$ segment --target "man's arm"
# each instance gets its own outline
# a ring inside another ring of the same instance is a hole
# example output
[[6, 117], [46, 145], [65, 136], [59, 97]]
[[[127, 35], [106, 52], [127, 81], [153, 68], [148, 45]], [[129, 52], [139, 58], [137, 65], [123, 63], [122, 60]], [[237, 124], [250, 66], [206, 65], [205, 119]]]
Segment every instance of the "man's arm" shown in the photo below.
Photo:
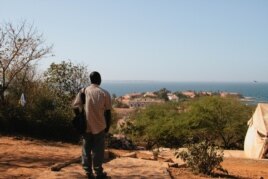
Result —
[[109, 132], [109, 130], [111, 123], [111, 110], [106, 110], [104, 113], [106, 124], [105, 132], [107, 132], [105, 133]]
[[109, 130], [111, 123], [112, 118], [111, 113], [112, 105], [111, 101], [111, 97], [109, 93], [110, 92], [105, 91], [106, 94], [105, 99], [105, 110], [104, 114], [106, 123], [105, 133], [106, 131], [106, 133], [110, 131]]
[[80, 90], [76, 96], [73, 102], [72, 107], [75, 114], [78, 115], [82, 110], [83, 112], [83, 107], [85, 103], [85, 90], [84, 88]]

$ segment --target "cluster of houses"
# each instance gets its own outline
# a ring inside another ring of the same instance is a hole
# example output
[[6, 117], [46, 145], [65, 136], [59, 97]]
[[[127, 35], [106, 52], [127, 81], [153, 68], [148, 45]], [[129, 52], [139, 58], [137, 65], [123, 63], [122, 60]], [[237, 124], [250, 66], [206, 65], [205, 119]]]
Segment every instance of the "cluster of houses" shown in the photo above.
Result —
[[116, 99], [116, 100], [121, 102], [121, 103], [125, 104], [131, 108], [143, 107], [147, 106], [151, 104], [162, 103], [165, 101], [156, 97], [158, 96], [152, 92], [147, 92], [145, 93], [135, 93], [127, 94]]
[[[123, 96], [116, 98], [117, 101], [131, 108], [134, 108], [145, 107], [149, 105], [154, 104], [162, 103], [167, 102], [163, 99], [159, 98], [155, 92], [147, 92], [143, 93], [133, 93], [127, 94]], [[182, 91], [179, 96], [177, 93], [167, 93], [167, 99], [170, 101], [179, 101], [181, 97], [186, 98], [192, 99], [198, 96], [211, 96], [215, 94], [216, 94], [222, 97], [232, 96], [241, 98], [242, 97], [239, 93], [225, 92], [214, 93], [210, 92], [202, 91], [203, 92], [187, 91]]]

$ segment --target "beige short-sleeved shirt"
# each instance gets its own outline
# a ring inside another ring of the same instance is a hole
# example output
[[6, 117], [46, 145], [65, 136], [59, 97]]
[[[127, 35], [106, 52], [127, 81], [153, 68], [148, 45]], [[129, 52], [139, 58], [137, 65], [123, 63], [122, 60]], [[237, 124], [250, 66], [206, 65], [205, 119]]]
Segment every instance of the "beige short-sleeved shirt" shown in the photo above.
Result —
[[[85, 89], [86, 101], [84, 107], [86, 113], [87, 121], [87, 128], [86, 132], [94, 134], [96, 134], [102, 131], [106, 128], [106, 123], [104, 115], [105, 110], [111, 110], [111, 98], [109, 92], [101, 88], [98, 85], [92, 84], [86, 88]], [[81, 105], [80, 97], [78, 93], [73, 106], [77, 106]]]

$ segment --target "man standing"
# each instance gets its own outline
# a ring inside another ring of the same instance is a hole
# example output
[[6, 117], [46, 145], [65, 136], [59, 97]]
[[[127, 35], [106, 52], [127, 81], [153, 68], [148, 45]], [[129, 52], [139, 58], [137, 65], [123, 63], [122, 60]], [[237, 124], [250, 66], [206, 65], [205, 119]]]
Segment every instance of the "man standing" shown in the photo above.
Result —
[[[84, 108], [86, 115], [87, 122], [87, 126], [85, 134], [83, 134], [82, 159], [82, 165], [87, 174], [88, 178], [94, 178], [93, 169], [97, 179], [107, 178], [107, 173], [103, 171], [102, 165], [104, 160], [105, 137], [105, 133], [109, 131], [110, 124], [111, 120], [111, 98], [109, 93], [105, 89], [100, 88], [101, 80], [101, 75], [95, 71], [90, 74], [91, 85], [87, 87], [83, 90], [85, 94], [85, 101]], [[80, 107], [84, 104], [81, 99], [79, 93], [76, 98], [74, 103], [74, 107]]]

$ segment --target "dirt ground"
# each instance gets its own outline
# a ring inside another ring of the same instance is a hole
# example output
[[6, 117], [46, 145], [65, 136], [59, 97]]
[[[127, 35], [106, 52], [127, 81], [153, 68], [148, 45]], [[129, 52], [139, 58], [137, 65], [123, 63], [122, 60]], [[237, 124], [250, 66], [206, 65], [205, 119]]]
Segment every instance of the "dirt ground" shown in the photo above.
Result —
[[[227, 175], [220, 174], [217, 176], [213, 176], [216, 178], [227, 178], [248, 179], [267, 179], [268, 177], [268, 161], [256, 160], [243, 159], [235, 158], [225, 158], [223, 163], [222, 164], [223, 168], [227, 170], [229, 174]], [[186, 168], [178, 169], [170, 168], [172, 175], [177, 179], [189, 178], [190, 179], [201, 179], [208, 178], [210, 177], [204, 176], [200, 176], [194, 175]]]
[[[69, 144], [57, 142], [49, 142], [45, 141], [24, 139], [22, 138], [6, 137], [0, 136], [0, 178], [3, 179], [20, 178], [25, 179], [36, 178], [40, 172], [48, 171], [54, 164], [70, 160], [80, 155], [81, 150], [80, 146], [76, 145]], [[218, 176], [215, 178], [239, 178], [243, 179], [254, 178], [259, 179], [264, 178], [268, 178], [268, 160], [253, 160], [237, 158], [225, 158], [222, 164], [224, 168], [228, 170], [229, 174], [228, 176]], [[209, 178], [204, 176], [198, 176], [193, 174], [186, 168], [169, 168], [169, 171], [172, 177], [170, 178], [194, 178], [192, 179]], [[81, 166], [77, 163], [76, 169], [82, 171]], [[113, 151], [121, 154], [128, 151]], [[73, 178], [84, 178], [83, 174], [80, 174], [80, 177], [70, 177]]]
[[30, 178], [41, 172], [45, 170], [49, 167], [57, 163], [61, 162], [65, 160], [70, 160], [80, 155], [81, 150], [79, 146], [57, 142], [49, 142], [37, 140], [26, 140], [19, 138], [4, 137], [0, 137], [0, 178], [6, 179], [13, 178]]

